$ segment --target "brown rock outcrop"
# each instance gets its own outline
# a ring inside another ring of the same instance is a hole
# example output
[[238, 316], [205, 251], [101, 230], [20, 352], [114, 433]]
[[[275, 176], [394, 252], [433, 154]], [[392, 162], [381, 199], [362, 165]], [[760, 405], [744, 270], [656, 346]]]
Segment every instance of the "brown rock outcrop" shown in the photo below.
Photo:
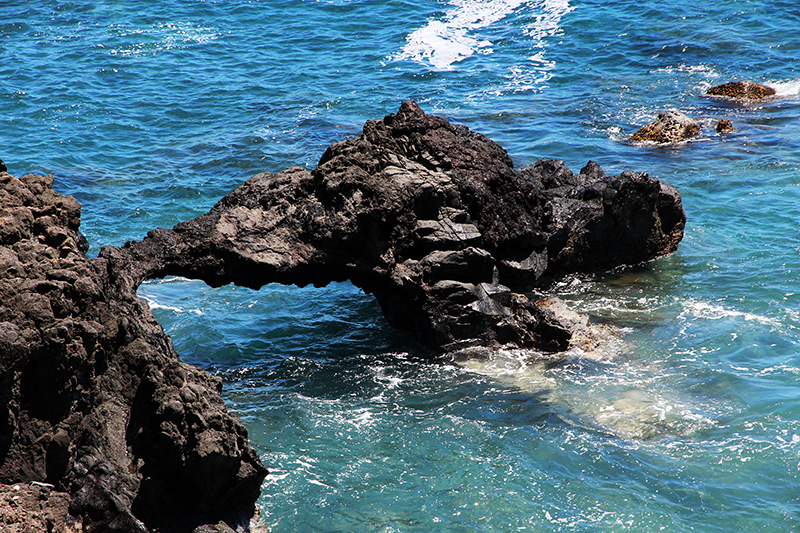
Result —
[[68, 493], [54, 491], [52, 485], [34, 482], [29, 484], [0, 485], [0, 530], [4, 533], [82, 533], [83, 529], [82, 524], [74, 517], [69, 514], [70, 497]]
[[683, 142], [695, 136], [700, 132], [701, 128], [700, 124], [692, 120], [684, 114], [672, 109], [671, 111], [661, 112], [654, 121], [641, 128], [629, 138], [630, 142], [652, 142], [662, 144]]
[[721, 134], [730, 133], [734, 131], [733, 123], [728, 119], [720, 119], [717, 123], [715, 128], [717, 132]]
[[725, 98], [737, 100], [760, 100], [776, 94], [776, 89], [749, 81], [734, 81], [712, 87], [707, 90], [708, 95], [725, 97]]

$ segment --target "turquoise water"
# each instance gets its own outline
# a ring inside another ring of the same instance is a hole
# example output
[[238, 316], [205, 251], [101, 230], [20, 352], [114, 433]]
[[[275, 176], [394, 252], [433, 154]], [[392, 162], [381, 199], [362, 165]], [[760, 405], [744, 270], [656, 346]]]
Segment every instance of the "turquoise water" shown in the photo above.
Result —
[[[541, 157], [562, 158], [575, 171], [594, 158], [609, 173], [641, 169], [680, 188], [688, 218], [686, 236], [676, 254], [636, 269], [547, 281], [532, 293], [559, 295], [594, 321], [616, 327], [599, 360], [576, 355], [561, 367], [544, 369], [531, 353], [499, 351], [426, 362], [429, 352], [387, 325], [373, 299], [347, 283], [315, 289], [268, 285], [259, 291], [167, 278], [140, 288], [184, 359], [223, 376], [227, 403], [248, 425], [252, 441], [270, 470], [258, 505], [273, 532], [747, 531], [800, 531], [800, 33], [800, 8], [794, 1], [726, 0], [710, 3], [540, 0], [250, 1], [3, 2], [0, 6], [0, 155], [12, 173], [53, 172], [57, 191], [79, 198], [91, 251], [143, 237], [148, 230], [198, 216], [252, 174], [298, 164], [312, 167], [330, 143], [358, 134], [364, 122], [397, 110], [401, 100], [415, 98], [425, 110], [469, 126], [504, 145], [519, 167]], [[661, 111], [675, 107], [707, 126], [696, 141], [669, 147], [633, 146], [625, 139]], [[775, 86], [778, 98], [746, 106], [702, 96], [707, 87], [740, 78]], [[732, 119], [736, 132], [720, 137], [711, 127], [720, 117]]]

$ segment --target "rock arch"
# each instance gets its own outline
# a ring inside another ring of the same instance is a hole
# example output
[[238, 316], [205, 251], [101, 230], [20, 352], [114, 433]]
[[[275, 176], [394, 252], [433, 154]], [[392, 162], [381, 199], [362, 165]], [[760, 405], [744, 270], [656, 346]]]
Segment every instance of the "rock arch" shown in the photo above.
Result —
[[280, 172], [258, 174], [220, 201], [206, 214], [168, 229], [153, 229], [144, 240], [118, 248], [104, 248], [99, 256], [108, 262], [110, 272], [132, 291], [144, 280], [173, 274], [202, 280], [212, 286], [233, 283], [257, 289], [268, 282], [321, 285], [346, 279], [376, 296], [390, 324], [413, 333], [419, 341], [442, 353], [470, 345], [531, 347], [546, 351], [565, 350], [571, 333], [548, 311], [508, 288], [530, 285], [542, 276], [596, 270], [642, 262], [674, 251], [682, 237], [685, 217], [677, 189], [641, 173], [628, 172], [609, 177], [591, 160], [576, 176], [560, 161], [544, 160], [517, 170], [505, 150], [482, 135], [423, 112], [416, 103], [408, 101], [381, 121], [367, 121], [361, 136], [329, 146], [314, 171], [293, 167]]
[[23, 483], [20, 502], [30, 502], [30, 524], [47, 509], [65, 525], [115, 532], [181, 533], [221, 522], [245, 529], [267, 472], [248, 440], [242, 421], [225, 411], [219, 379], [180, 361], [171, 342], [135, 291], [144, 280], [173, 274], [200, 279], [213, 286], [230, 283], [256, 288], [268, 282], [323, 285], [344, 278], [376, 296], [388, 320], [441, 353], [472, 345], [531, 347], [550, 352], [566, 349], [574, 326], [511, 289], [531, 284], [542, 276], [603, 269], [645, 261], [676, 250], [686, 220], [677, 190], [643, 173], [626, 172], [610, 177], [591, 161], [576, 176], [559, 161], [544, 160], [516, 170], [503, 148], [467, 128], [424, 113], [414, 102], [403, 102], [398, 113], [365, 124], [362, 136], [330, 146], [312, 172], [298, 167], [256, 175], [220, 201], [206, 214], [168, 229], [154, 229], [140, 242], [102, 249], [98, 257], [88, 260], [80, 231], [80, 204], [52, 191], [53, 177], [29, 175], [19, 179], [0, 171], [0, 483]]

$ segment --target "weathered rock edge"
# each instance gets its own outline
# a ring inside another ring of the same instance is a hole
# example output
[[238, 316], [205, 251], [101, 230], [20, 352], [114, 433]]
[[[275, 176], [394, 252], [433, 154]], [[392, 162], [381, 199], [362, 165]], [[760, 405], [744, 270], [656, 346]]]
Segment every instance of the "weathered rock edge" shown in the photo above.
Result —
[[744, 80], [742, 81], [734, 81], [711, 87], [707, 90], [706, 94], [741, 101], [747, 101], [762, 100], [776, 95], [777, 91], [773, 88], [750, 81]]
[[504, 149], [484, 136], [439, 117], [425, 114], [414, 101], [403, 102], [398, 113], [365, 124], [362, 135], [330, 146], [313, 172], [295, 166], [280, 172], [258, 174], [217, 203], [207, 214], [169, 229], [153, 229], [144, 240], [118, 248], [105, 247], [100, 254], [117, 286], [131, 298], [143, 280], [171, 275], [200, 279], [212, 286], [233, 283], [257, 289], [268, 282], [321, 286], [346, 279], [375, 296], [390, 324], [413, 333], [420, 342], [442, 353], [470, 346], [511, 346], [557, 353], [567, 348], [571, 332], [549, 311], [508, 288], [529, 286], [542, 277], [580, 271], [594, 271], [643, 262], [674, 251], [683, 235], [685, 216], [677, 189], [643, 173], [628, 172], [609, 177], [591, 160], [576, 176], [561, 161], [543, 160], [517, 170]]
[[[1, 529], [29, 531], [189, 532], [202, 525], [224, 523], [241, 530], [246, 529], [267, 470], [247, 440], [247, 432], [240, 420], [227, 412], [221, 396], [222, 380], [180, 361], [168, 337], [142, 301], [108, 269], [106, 259], [87, 260], [85, 241], [79, 232], [80, 206], [72, 197], [54, 193], [52, 176], [25, 175], [19, 179], [0, 171], [0, 489], [9, 497], [0, 499]], [[13, 485], [11, 494], [1, 484]]]

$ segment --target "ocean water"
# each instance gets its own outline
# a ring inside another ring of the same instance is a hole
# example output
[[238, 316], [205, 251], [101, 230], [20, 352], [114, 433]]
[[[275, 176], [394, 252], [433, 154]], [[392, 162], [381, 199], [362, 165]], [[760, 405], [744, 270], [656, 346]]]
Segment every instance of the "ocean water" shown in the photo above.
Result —
[[[321, 288], [268, 285], [257, 291], [231, 286], [214, 289], [180, 277], [151, 281], [139, 289], [184, 359], [224, 378], [226, 403], [248, 426], [252, 442], [270, 470], [258, 502], [264, 521], [275, 532], [800, 532], [800, 32], [800, 6], [793, 0], [720, 0], [716, 2], [519, 0], [280, 0], [79, 2], [3, 0], [0, 6], [0, 155], [12, 174], [54, 173], [56, 191], [74, 195], [83, 205], [82, 229], [91, 243], [90, 254], [201, 214], [251, 175], [299, 164], [313, 168], [328, 144], [359, 134], [364, 122], [396, 111], [403, 99], [415, 99], [426, 110], [485, 134], [504, 146], [519, 167], [543, 157], [563, 159], [575, 172], [592, 158], [610, 174], [637, 169], [671, 183], [681, 191], [689, 223], [678, 252], [646, 265], [593, 275], [544, 280], [531, 295], [555, 294], [611, 331], [598, 355], [575, 351], [565, 365], [544, 369], [530, 351], [476, 351], [431, 361], [427, 350], [388, 326], [374, 300], [346, 282]], [[705, 124], [697, 140], [668, 147], [629, 144], [625, 139], [664, 110], [676, 108]], [[747, 78], [777, 88], [777, 98], [746, 105], [703, 96], [710, 85]], [[736, 132], [719, 136], [712, 127], [718, 118], [732, 119]]]

